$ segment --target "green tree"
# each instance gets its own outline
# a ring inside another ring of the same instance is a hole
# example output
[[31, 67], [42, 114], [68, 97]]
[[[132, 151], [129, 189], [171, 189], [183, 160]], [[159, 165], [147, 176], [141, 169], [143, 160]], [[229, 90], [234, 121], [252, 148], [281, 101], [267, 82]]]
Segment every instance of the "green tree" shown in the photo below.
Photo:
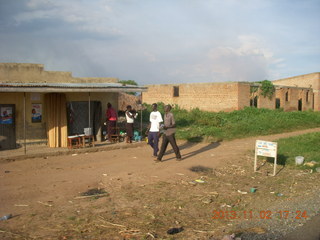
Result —
[[260, 94], [261, 95], [264, 97], [269, 97], [267, 98], [271, 99], [275, 91], [275, 88], [272, 82], [268, 80], [265, 80], [261, 82], [260, 91], [261, 89]]
[[[136, 81], [132, 80], [120, 80], [119, 83], [120, 83], [124, 86], [129, 85], [133, 85], [138, 86], [138, 83]], [[134, 95], [138, 94], [135, 92], [126, 92], [129, 94]]]

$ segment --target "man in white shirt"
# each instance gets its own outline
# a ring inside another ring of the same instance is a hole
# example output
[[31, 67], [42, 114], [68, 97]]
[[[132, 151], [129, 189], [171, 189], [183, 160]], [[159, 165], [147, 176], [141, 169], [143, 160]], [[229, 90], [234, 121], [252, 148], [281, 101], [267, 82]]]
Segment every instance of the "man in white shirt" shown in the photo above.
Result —
[[152, 111], [150, 114], [150, 122], [149, 127], [147, 131], [148, 135], [148, 143], [153, 149], [153, 155], [156, 159], [159, 149], [158, 144], [159, 142], [160, 132], [160, 123], [163, 122], [162, 116], [161, 115], [159, 111], [157, 111], [157, 104], [155, 103], [153, 104], [152, 105]]

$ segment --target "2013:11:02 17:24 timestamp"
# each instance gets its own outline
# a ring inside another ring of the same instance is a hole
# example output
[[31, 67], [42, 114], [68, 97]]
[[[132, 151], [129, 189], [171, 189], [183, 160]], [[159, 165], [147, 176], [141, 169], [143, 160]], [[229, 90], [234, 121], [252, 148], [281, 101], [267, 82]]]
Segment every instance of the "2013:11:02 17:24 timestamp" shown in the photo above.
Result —
[[304, 219], [308, 218], [307, 211], [300, 211], [298, 210], [293, 212], [285, 210], [277, 211], [264, 210], [255, 212], [251, 210], [247, 211], [246, 210], [240, 211], [230, 211], [214, 210], [213, 213], [213, 219], [272, 219], [272, 217], [276, 217], [282, 219], [286, 219], [290, 217], [294, 217], [296, 219]]

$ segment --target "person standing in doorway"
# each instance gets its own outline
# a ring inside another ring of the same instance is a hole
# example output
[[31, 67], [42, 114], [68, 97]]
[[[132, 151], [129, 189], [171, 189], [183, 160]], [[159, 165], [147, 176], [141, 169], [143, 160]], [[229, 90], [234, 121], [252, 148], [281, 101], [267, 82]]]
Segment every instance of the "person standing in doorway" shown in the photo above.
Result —
[[166, 105], [164, 111], [165, 109], [164, 120], [164, 128], [165, 130], [162, 138], [162, 142], [160, 152], [157, 158], [157, 161], [162, 161], [162, 158], [167, 148], [169, 141], [175, 153], [176, 157], [176, 158], [179, 162], [181, 160], [181, 156], [180, 151], [176, 143], [175, 135], [176, 129], [176, 127], [173, 113], [169, 112], [171, 111], [171, 107], [170, 105]]
[[116, 132], [116, 130], [117, 114], [114, 108], [112, 107], [111, 103], [107, 103], [106, 118], [108, 129], [108, 140], [111, 141], [111, 135], [115, 134]]
[[156, 159], [159, 150], [158, 146], [160, 134], [160, 123], [164, 121], [163, 120], [162, 117], [160, 113], [157, 109], [157, 104], [155, 103], [153, 104], [152, 105], [152, 111], [150, 114], [150, 123], [147, 131], [148, 139], [148, 143], [153, 149], [153, 157], [155, 157]]
[[132, 110], [132, 108], [129, 104], [125, 113], [126, 119], [126, 134], [127, 134], [126, 138], [126, 142], [128, 143], [132, 143], [132, 139], [134, 132], [134, 119], [137, 117], [138, 113], [134, 110]]

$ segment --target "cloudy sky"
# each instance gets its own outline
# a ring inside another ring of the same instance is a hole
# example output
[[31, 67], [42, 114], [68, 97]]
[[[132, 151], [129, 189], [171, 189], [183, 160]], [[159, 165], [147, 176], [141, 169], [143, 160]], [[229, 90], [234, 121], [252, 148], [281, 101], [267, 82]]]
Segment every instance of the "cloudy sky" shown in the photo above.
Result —
[[70, 71], [76, 77], [115, 77], [125, 80], [134, 80], [141, 84], [240, 81], [258, 81], [266, 79], [272, 80], [320, 71], [320, 0], [0, 0], [0, 62], [42, 63], [48, 71]]

